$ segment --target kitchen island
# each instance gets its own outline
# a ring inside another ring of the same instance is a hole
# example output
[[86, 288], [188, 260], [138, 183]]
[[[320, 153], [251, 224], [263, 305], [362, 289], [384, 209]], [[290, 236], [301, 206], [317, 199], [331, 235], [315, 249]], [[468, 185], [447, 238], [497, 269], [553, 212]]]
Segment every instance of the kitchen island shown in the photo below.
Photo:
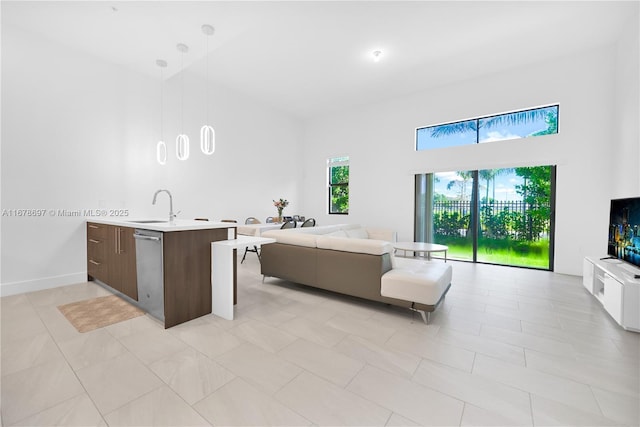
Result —
[[[189, 220], [175, 220], [172, 225], [168, 221], [91, 218], [87, 220], [87, 271], [88, 279], [107, 286], [134, 304], [144, 309], [164, 323], [165, 329], [210, 313], [212, 309], [211, 267], [211, 242], [236, 238], [236, 225], [231, 223]], [[154, 241], [157, 249], [150, 253], [145, 245]], [[157, 274], [157, 278], [150, 278], [149, 274]]]

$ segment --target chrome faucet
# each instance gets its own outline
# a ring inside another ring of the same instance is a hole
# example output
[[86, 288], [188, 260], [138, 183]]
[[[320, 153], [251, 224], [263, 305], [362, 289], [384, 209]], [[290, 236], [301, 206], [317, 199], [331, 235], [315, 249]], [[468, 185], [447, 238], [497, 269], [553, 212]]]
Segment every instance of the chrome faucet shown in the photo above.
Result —
[[172, 196], [169, 190], [164, 189], [160, 189], [155, 192], [152, 203], [154, 206], [156, 203], [157, 197], [159, 193], [164, 192], [168, 193], [170, 203], [169, 218], [169, 223], [172, 224], [174, 223], [174, 220], [177, 215], [178, 214], [174, 214], [173, 209], [173, 205]]

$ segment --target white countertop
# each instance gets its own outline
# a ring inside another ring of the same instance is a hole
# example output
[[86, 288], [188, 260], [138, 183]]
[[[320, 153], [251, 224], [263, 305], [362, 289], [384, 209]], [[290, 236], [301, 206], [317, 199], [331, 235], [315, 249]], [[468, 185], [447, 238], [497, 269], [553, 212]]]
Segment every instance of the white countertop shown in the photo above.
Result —
[[235, 249], [247, 246], [261, 245], [271, 243], [275, 243], [275, 239], [242, 235], [238, 235], [236, 239], [229, 240], [217, 241], [211, 243], [211, 267], [212, 303], [212, 314], [216, 315], [228, 320], [234, 320], [234, 282], [238, 279], [234, 271], [237, 261]]
[[97, 223], [118, 226], [165, 232], [193, 230], [198, 230], [222, 228], [235, 228], [238, 224], [226, 222], [200, 221], [196, 220], [175, 220], [174, 224], [170, 224], [166, 219], [156, 219], [167, 222], [155, 223], [140, 223], [134, 222], [140, 220], [149, 220], [149, 218], [126, 218], [116, 219], [94, 218], [87, 218], [87, 222]]
[[259, 224], [249, 224], [245, 225], [245, 224], [238, 225], [238, 234], [248, 236], [255, 236], [260, 237], [262, 232], [273, 229], [278, 229], [282, 227], [282, 224], [278, 223], [261, 223]]
[[275, 239], [271, 238], [258, 237], [242, 235], [237, 235], [237, 238], [235, 239], [212, 242], [212, 245], [216, 245], [221, 246], [232, 248], [238, 248], [246, 246], [254, 245], [258, 245], [271, 243], [275, 243], [277, 241]]

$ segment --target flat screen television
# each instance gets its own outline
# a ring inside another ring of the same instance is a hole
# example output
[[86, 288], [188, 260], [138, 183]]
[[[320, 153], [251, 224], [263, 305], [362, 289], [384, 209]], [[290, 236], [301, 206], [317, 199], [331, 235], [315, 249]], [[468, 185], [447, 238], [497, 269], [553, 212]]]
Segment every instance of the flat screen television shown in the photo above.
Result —
[[640, 267], [640, 196], [635, 198], [615, 199], [611, 200], [608, 245], [608, 255]]

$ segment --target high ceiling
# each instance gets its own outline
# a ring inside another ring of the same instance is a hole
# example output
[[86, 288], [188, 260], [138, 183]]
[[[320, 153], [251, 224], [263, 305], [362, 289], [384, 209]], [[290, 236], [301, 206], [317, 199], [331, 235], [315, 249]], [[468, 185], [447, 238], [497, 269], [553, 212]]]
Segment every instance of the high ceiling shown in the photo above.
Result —
[[[157, 58], [169, 62], [165, 78], [179, 72], [182, 58], [184, 66], [204, 71], [203, 59], [207, 54], [207, 37], [201, 31], [202, 23], [215, 26], [215, 34], [209, 38], [209, 78], [301, 118], [311, 117], [341, 108], [366, 104], [463, 79], [561, 56], [614, 42], [626, 24], [638, 19], [638, 2], [480, 1], [280, 1], [207, 1], [131, 1], [123, 2], [77, 1], [63, 2], [1, 1], [3, 32], [14, 26], [158, 79]], [[177, 43], [186, 43], [191, 49], [183, 58], [176, 48]], [[383, 51], [382, 61], [375, 63], [371, 54], [375, 50]]]

